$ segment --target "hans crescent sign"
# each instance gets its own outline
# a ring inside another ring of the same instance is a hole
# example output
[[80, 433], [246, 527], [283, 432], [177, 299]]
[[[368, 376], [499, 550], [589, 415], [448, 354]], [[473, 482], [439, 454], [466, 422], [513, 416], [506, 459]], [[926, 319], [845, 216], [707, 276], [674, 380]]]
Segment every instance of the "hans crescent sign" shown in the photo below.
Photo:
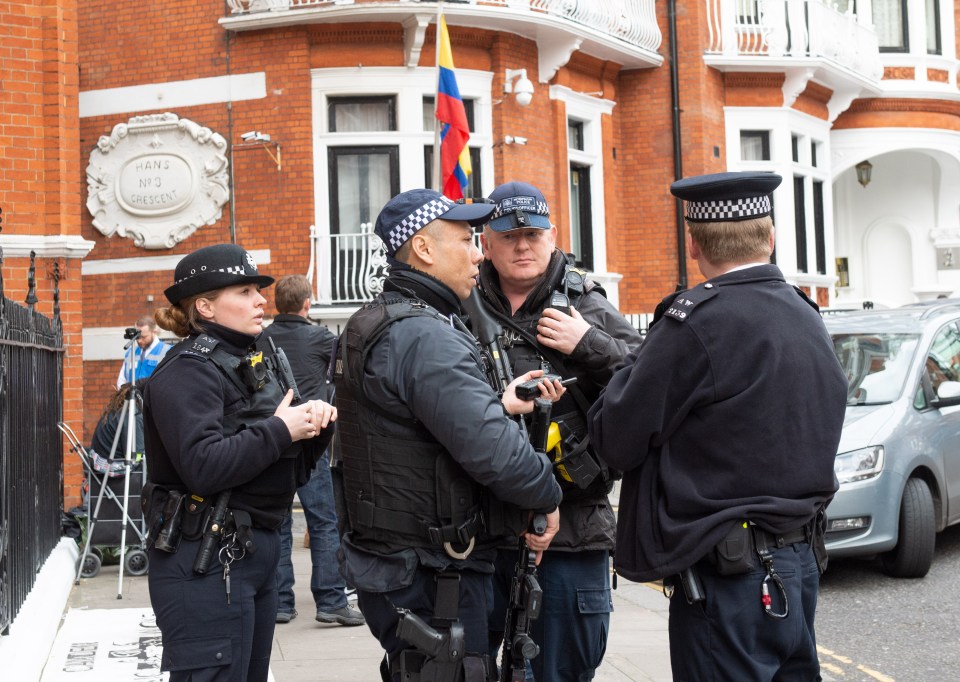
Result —
[[187, 119], [182, 119], [171, 113], [133, 117], [126, 123], [116, 125], [109, 137], [103, 135], [91, 154], [87, 170], [88, 192], [87, 207], [93, 217], [93, 225], [105, 236], [119, 235], [132, 238], [137, 246], [149, 249], [170, 248], [187, 237], [202, 225], [215, 223], [222, 216], [222, 207], [229, 198], [229, 182], [226, 140], [220, 135]]

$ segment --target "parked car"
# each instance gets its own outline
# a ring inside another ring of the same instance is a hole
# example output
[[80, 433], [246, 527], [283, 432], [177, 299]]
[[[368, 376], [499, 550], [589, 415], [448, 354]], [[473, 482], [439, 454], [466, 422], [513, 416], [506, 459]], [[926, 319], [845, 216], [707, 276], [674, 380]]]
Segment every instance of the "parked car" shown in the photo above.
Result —
[[944, 299], [892, 309], [825, 314], [824, 320], [848, 381], [848, 403], [835, 468], [841, 486], [827, 510], [827, 550], [832, 557], [880, 555], [885, 572], [897, 577], [923, 577], [933, 562], [936, 533], [960, 520], [960, 299]]

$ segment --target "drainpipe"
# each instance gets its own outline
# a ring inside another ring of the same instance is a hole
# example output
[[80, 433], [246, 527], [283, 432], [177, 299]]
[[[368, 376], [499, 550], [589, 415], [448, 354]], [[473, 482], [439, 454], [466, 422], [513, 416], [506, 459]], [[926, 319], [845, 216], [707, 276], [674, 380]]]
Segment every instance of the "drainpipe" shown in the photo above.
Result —
[[[669, 37], [670, 45], [670, 65], [673, 141], [674, 176], [676, 181], [683, 178], [682, 159], [682, 140], [680, 124], [680, 114], [677, 45], [676, 0], [668, 0]], [[682, 207], [682, 200], [675, 198], [675, 217], [678, 251], [678, 278], [677, 291], [686, 290], [688, 286], [685, 240], [685, 226]]]

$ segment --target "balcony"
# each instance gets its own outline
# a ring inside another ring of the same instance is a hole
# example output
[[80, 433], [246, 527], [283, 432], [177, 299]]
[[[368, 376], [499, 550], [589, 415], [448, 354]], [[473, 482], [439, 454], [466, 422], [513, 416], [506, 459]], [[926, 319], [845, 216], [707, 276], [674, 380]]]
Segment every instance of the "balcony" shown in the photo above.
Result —
[[790, 106], [812, 79], [834, 90], [834, 96], [828, 105], [831, 122], [858, 96], [879, 94], [883, 70], [877, 36], [872, 27], [862, 24], [857, 16], [851, 13], [842, 13], [818, 0], [706, 0], [708, 35], [705, 63], [722, 71], [739, 72], [782, 72], [786, 74], [784, 86], [784, 106]]
[[[619, 63], [626, 69], [656, 67], [664, 60], [657, 52], [662, 40], [655, 12], [655, 0], [449, 0], [442, 5], [448, 25], [513, 33], [537, 41], [540, 57], [539, 81], [548, 82], [574, 51], [579, 50], [594, 57]], [[226, 0], [231, 13], [219, 21], [226, 30], [243, 31], [309, 24], [385, 22], [402, 24], [405, 32], [404, 43], [407, 66], [417, 66], [427, 26], [436, 21], [437, 2], [429, 0]]]

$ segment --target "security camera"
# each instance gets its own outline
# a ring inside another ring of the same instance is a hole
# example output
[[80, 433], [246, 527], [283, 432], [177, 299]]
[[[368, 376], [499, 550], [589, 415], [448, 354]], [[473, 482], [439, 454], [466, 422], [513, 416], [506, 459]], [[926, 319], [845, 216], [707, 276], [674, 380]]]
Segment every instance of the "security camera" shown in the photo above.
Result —
[[251, 131], [241, 135], [242, 140], [246, 142], [256, 141], [267, 142], [271, 140], [270, 134], [265, 134], [258, 131]]
[[534, 87], [531, 81], [527, 77], [523, 77], [518, 80], [514, 86], [514, 90], [517, 102], [522, 106], [526, 106], [531, 103], [534, 92]]

